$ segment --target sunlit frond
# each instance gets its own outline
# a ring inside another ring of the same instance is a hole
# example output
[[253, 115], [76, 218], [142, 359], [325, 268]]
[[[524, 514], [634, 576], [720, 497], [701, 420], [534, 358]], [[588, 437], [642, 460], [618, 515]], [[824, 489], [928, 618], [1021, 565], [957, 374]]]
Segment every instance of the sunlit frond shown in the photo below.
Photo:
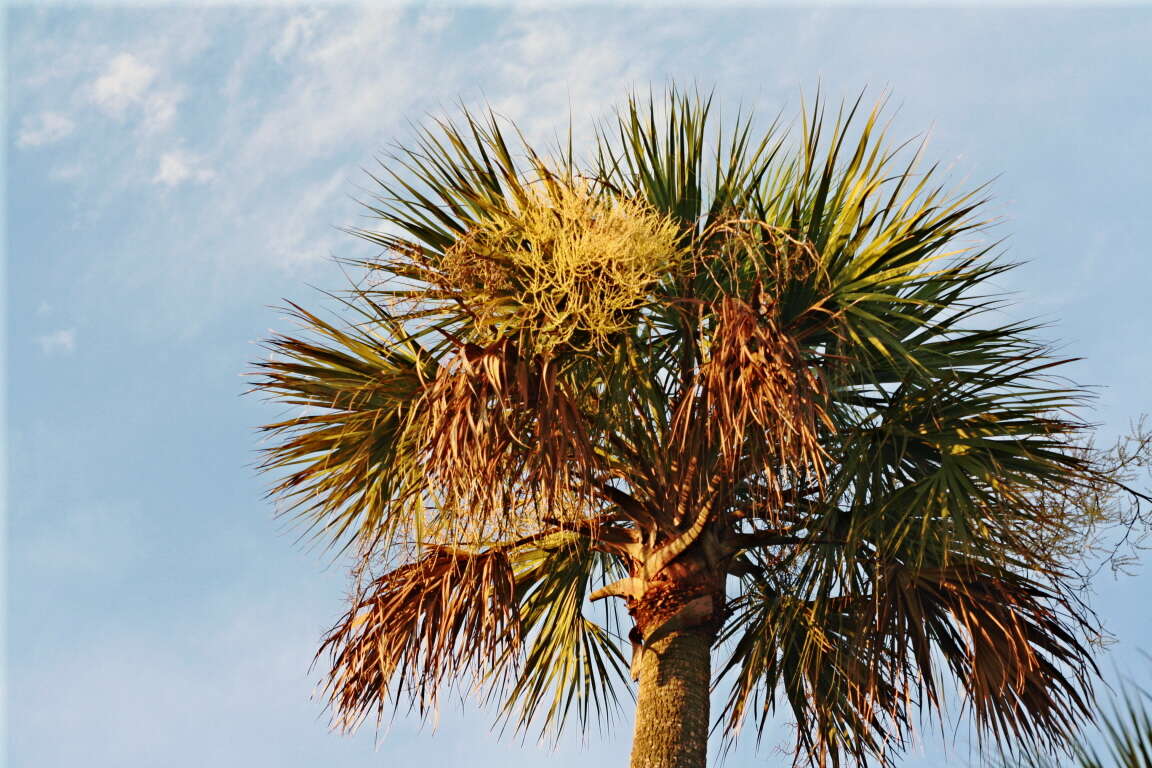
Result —
[[351, 608], [324, 640], [317, 657], [327, 654], [332, 661], [326, 684], [338, 725], [352, 731], [370, 712], [382, 716], [385, 706], [406, 700], [422, 714], [435, 710], [441, 684], [465, 673], [483, 677], [491, 659], [517, 651], [521, 639], [514, 570], [505, 553], [500, 549], [474, 554], [437, 548], [415, 561], [392, 570], [366, 584], [353, 599]]
[[[620, 689], [627, 680], [627, 664], [613, 631], [613, 621], [596, 622], [584, 614], [586, 598], [595, 586], [612, 577], [616, 570], [610, 558], [593, 550], [575, 536], [543, 541], [543, 546], [523, 549], [516, 558], [518, 603], [526, 640], [523, 658], [515, 664], [517, 672], [499, 692], [504, 699], [503, 714], [522, 733], [537, 723], [543, 734], [557, 735], [572, 714], [583, 729], [593, 722], [606, 723], [618, 712]], [[495, 660], [498, 669], [507, 661]]]
[[1014, 745], [999, 756], [997, 760], [986, 762], [999, 768], [1060, 768], [1065, 765], [1080, 768], [1149, 768], [1152, 764], [1152, 712], [1149, 708], [1151, 697], [1146, 689], [1126, 680], [1121, 683], [1119, 694], [1108, 697], [1107, 703], [1097, 702], [1098, 713], [1095, 728], [1085, 730], [1061, 751], [1054, 754], [1033, 748], [1026, 744]]
[[[270, 493], [288, 501], [291, 507], [327, 540], [347, 543], [351, 537], [388, 542], [396, 531], [410, 527], [419, 520], [418, 495], [420, 468], [410, 460], [406, 432], [425, 379], [435, 375], [436, 363], [416, 342], [403, 338], [387, 342], [369, 330], [339, 327], [295, 306], [294, 315], [311, 333], [273, 338], [268, 344], [274, 356], [259, 364], [260, 376], [255, 386], [300, 413], [263, 428], [279, 440], [267, 449], [263, 468], [283, 473]], [[388, 328], [389, 317], [382, 312], [375, 317], [380, 327]]]
[[752, 582], [738, 602], [728, 634], [735, 640], [725, 671], [736, 674], [728, 709], [732, 729], [750, 715], [762, 725], [777, 707], [772, 691], [782, 689], [798, 730], [800, 760], [818, 764], [890, 758], [909, 737], [915, 707], [939, 710], [945, 669], [960, 683], [977, 728], [1000, 744], [1033, 743], [1052, 748], [1071, 738], [1088, 711], [1088, 680], [1094, 673], [1075, 607], [1028, 577], [957, 556], [949, 566], [912, 568], [900, 562], [879, 563], [841, 580], [834, 597], [823, 584], [807, 589], [803, 576], [789, 583], [787, 592], [764, 582]]

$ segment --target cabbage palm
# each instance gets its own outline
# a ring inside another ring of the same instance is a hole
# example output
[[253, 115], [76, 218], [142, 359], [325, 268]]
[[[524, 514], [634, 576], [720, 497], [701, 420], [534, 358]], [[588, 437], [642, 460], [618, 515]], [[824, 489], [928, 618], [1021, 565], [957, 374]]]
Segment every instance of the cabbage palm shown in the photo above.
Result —
[[[599, 131], [590, 160], [580, 163], [570, 142], [546, 157], [491, 114], [438, 123], [382, 164], [368, 226], [352, 231], [382, 251], [353, 265], [362, 277], [343, 299], [352, 319], [328, 320], [294, 304], [303, 332], [271, 338], [256, 387], [301, 411], [267, 427], [266, 467], [279, 475], [273, 492], [321, 537], [355, 558], [356, 587], [350, 606], [321, 645], [334, 717], [346, 729], [405, 706], [431, 714], [444, 687], [456, 682], [495, 702], [515, 727], [554, 733], [567, 721], [608, 721], [637, 680], [632, 767], [704, 767], [711, 723], [729, 740], [743, 724], [761, 733], [778, 711], [795, 723], [796, 759], [822, 765], [889, 759], [903, 745], [918, 711], [940, 712], [946, 678], [953, 677], [980, 732], [995, 740], [1060, 741], [1084, 717], [1094, 670], [1086, 642], [1089, 615], [1074, 597], [1061, 561], [1078, 498], [1099, 479], [1077, 444], [1082, 389], [1053, 376], [1064, 361], [1034, 338], [1035, 326], [1000, 319], [992, 280], [1010, 268], [986, 239], [980, 190], [951, 196], [909, 148], [887, 144], [878, 110], [811, 108], [795, 130], [758, 130], [746, 116], [722, 125], [707, 100], [674, 93], [660, 105], [635, 98]], [[721, 712], [709, 714], [711, 689], [721, 695]]]

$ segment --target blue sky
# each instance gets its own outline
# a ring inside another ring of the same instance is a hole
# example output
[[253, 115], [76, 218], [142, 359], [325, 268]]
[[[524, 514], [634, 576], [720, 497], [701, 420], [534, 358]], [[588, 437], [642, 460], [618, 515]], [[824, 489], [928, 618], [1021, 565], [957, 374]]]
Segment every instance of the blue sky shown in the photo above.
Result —
[[[242, 393], [259, 338], [290, 325], [273, 307], [285, 298], [325, 307], [315, 289], [345, 285], [331, 258], [367, 253], [337, 227], [359, 223], [363, 169], [416, 122], [486, 101], [545, 141], [566, 127], [570, 109], [578, 135], [634, 88], [662, 87], [671, 79], [715, 89], [726, 109], [751, 105], [766, 117], [795, 114], [801, 93], [820, 87], [834, 98], [890, 91], [897, 136], [929, 132], [928, 152], [960, 186], [995, 178], [993, 206], [1012, 257], [1028, 263], [1001, 283], [1019, 294], [1014, 313], [1044, 318], [1075, 363], [1074, 377], [1102, 388], [1095, 418], [1110, 437], [1151, 406], [1149, 354], [1152, 222], [1146, 196], [1152, 172], [1152, 9], [908, 10], [584, 7], [558, 10], [434, 6], [372, 12], [353, 6], [97, 9], [12, 7], [7, 11], [7, 647], [8, 765], [18, 768], [235, 765], [350, 766], [429, 764], [485, 766], [623, 764], [629, 727], [551, 752], [490, 734], [491, 714], [449, 703], [436, 731], [399, 716], [375, 744], [371, 728], [352, 738], [329, 733], [309, 664], [319, 636], [343, 609], [345, 573], [275, 520], [253, 466], [260, 440], [253, 429], [280, 411]], [[1102, 664], [1148, 675], [1134, 649], [1152, 649], [1152, 574], [1146, 564], [1133, 576], [1098, 580], [1096, 606], [1120, 640]], [[748, 742], [725, 765], [785, 765], [769, 743], [757, 758]], [[939, 740], [930, 736], [907, 765], [939, 765]], [[956, 765], [967, 757], [963, 734], [951, 747]]]

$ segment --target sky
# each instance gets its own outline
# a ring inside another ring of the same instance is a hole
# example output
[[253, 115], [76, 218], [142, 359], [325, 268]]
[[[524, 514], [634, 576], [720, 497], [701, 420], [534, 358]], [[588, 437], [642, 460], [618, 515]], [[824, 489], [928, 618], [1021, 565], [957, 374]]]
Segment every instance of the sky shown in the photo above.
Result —
[[[330, 732], [311, 659], [321, 635], [343, 611], [347, 582], [340, 564], [302, 543], [263, 496], [268, 480], [257, 473], [259, 426], [282, 411], [243, 392], [262, 337], [293, 326], [277, 308], [287, 300], [330, 309], [319, 289], [341, 289], [347, 280], [333, 259], [372, 253], [339, 229], [365, 223], [357, 200], [371, 191], [367, 170], [423, 122], [487, 103], [545, 143], [572, 123], [579, 138], [634, 90], [662, 89], [672, 82], [714, 91], [725, 112], [751, 107], [764, 118], [796, 116], [801, 96], [888, 98], [896, 137], [929, 136], [926, 152], [960, 188], [993, 179], [991, 206], [1010, 257], [1026, 264], [1000, 281], [1019, 317], [1039, 317], [1076, 363], [1068, 370], [1077, 380], [1100, 388], [1094, 419], [1105, 441], [1125, 430], [1131, 418], [1150, 411], [1152, 254], [1147, 189], [1152, 173], [1152, 8], [849, 8], [579, 6], [530, 7], [412, 6], [373, 11], [353, 6], [108, 7], [15, 5], [6, 10], [6, 291], [6, 643], [7, 765], [13, 768], [374, 765], [498, 766], [624, 764], [630, 736], [627, 712], [610, 733], [566, 738], [557, 750], [492, 733], [492, 715], [468, 702], [446, 702], [437, 729], [404, 715], [349, 737]], [[1152, 649], [1152, 557], [1130, 575], [1097, 579], [1094, 604], [1117, 641], [1100, 665], [1150, 676], [1138, 648]], [[963, 732], [953, 740], [926, 735], [905, 765], [965, 764], [969, 757]], [[749, 738], [725, 759], [725, 766], [787, 765], [770, 740], [757, 754]]]

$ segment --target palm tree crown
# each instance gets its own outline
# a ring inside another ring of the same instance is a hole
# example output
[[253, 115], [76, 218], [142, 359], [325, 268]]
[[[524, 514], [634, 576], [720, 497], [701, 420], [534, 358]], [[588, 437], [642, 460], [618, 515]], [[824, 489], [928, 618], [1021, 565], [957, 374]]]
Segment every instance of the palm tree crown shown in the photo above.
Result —
[[919, 707], [939, 711], [944, 678], [954, 677], [982, 735], [1062, 740], [1083, 717], [1093, 668], [1085, 642], [1088, 615], [1072, 595], [1059, 557], [1076, 491], [1094, 480], [1091, 464], [1073, 447], [1082, 426], [1072, 414], [1085, 393], [1051, 375], [1062, 361], [1034, 339], [1034, 325], [996, 321], [992, 279], [1010, 268], [982, 238], [981, 191], [949, 196], [908, 147], [887, 145], [878, 110], [806, 111], [796, 135], [775, 126], [760, 134], [746, 116], [721, 125], [707, 100], [673, 93], [659, 105], [635, 98], [599, 131], [590, 162], [579, 164], [570, 143], [546, 158], [493, 116], [439, 123], [385, 163], [371, 211], [377, 224], [354, 232], [383, 251], [355, 264], [364, 277], [344, 300], [356, 319], [333, 323], [294, 305], [306, 332], [273, 337], [256, 386], [304, 412], [271, 425], [265, 466], [280, 473], [274, 491], [320, 534], [357, 555], [358, 586], [351, 607], [323, 642], [333, 713], [346, 728], [398, 705], [430, 712], [443, 685], [458, 680], [499, 701], [514, 724], [554, 729], [573, 716], [582, 723], [610, 715], [631, 674], [640, 681], [633, 766], [704, 765], [710, 680], [725, 693], [717, 722], [729, 737], [744, 723], [761, 731], [780, 707], [795, 724], [797, 758], [825, 765], [887, 758], [903, 744]]

